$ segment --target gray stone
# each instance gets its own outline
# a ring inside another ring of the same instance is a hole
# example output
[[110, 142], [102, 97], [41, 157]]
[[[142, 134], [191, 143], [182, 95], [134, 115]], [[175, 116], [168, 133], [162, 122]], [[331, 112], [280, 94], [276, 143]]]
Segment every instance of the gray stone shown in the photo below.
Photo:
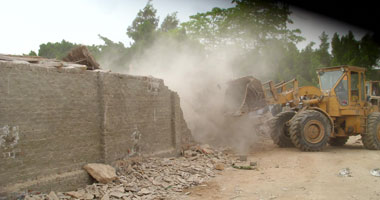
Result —
[[98, 163], [91, 163], [85, 165], [84, 168], [92, 177], [101, 183], [108, 183], [116, 179], [117, 178], [116, 171], [112, 166], [104, 164]]
[[51, 200], [59, 200], [58, 196], [56, 195], [54, 191], [52, 191], [48, 194], [48, 198]]

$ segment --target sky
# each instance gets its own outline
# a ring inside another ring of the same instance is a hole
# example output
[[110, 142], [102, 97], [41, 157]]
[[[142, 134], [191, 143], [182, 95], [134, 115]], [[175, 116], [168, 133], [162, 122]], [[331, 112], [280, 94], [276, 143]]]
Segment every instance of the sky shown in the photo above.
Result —
[[[128, 47], [131, 41], [126, 34], [126, 28], [131, 25], [139, 10], [146, 6], [147, 0], [32, 0], [0, 0], [0, 17], [1, 21], [0, 36], [0, 54], [19, 54], [28, 53], [32, 50], [38, 52], [39, 44], [50, 42], [59, 42], [63, 39], [75, 43], [87, 45], [98, 44], [102, 44], [102, 40], [99, 39], [98, 34], [106, 37], [116, 42], [122, 42]], [[318, 36], [324, 31], [332, 37], [333, 33], [337, 32], [341, 34], [345, 34], [352, 29], [358, 38], [362, 37], [366, 31], [336, 21], [316, 14], [309, 13], [294, 7], [290, 7], [293, 12], [291, 18], [295, 23], [288, 26], [291, 28], [298, 28], [302, 30], [302, 35], [306, 40], [298, 44], [298, 48], [303, 48], [311, 41], [318, 43]], [[215, 7], [226, 8], [233, 6], [228, 0], [152, 0], [153, 5], [157, 10], [157, 14], [162, 22], [166, 15], [171, 13], [176, 12], [180, 22], [184, 22], [188, 20], [189, 16], [199, 13], [208, 11]]]

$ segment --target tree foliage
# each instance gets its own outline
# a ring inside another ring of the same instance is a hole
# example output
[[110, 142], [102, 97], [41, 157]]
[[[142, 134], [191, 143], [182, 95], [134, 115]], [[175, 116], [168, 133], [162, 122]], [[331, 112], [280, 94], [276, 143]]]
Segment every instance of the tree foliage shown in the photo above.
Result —
[[129, 48], [126, 48], [123, 43], [119, 42], [118, 43], [114, 42], [108, 38], [100, 35], [98, 35], [99, 37], [104, 43], [103, 45], [95, 45], [88, 47], [91, 53], [94, 55], [95, 59], [99, 60], [100, 64], [105, 67], [109, 69], [113, 69], [116, 71], [121, 70], [119, 71], [127, 70], [129, 62], [130, 56]]
[[190, 17], [190, 21], [182, 24], [189, 35], [202, 41], [207, 47], [214, 48], [219, 45], [231, 44], [231, 43], [240, 45], [247, 49], [261, 48], [265, 45], [267, 41], [274, 40], [282, 40], [286, 42], [297, 42], [303, 39], [299, 36], [300, 30], [290, 30], [286, 25], [293, 23], [290, 18], [291, 12], [288, 5], [276, 1], [266, 0], [234, 0], [235, 7], [224, 9], [218, 8], [214, 8], [210, 11], [205, 13], [199, 13], [196, 15]]
[[61, 59], [67, 55], [70, 50], [79, 45], [66, 41], [67, 40], [63, 40], [60, 42], [53, 43], [49, 42], [45, 44], [41, 44], [38, 52], [38, 56], [49, 58]]
[[[133, 41], [128, 47], [120, 42], [115, 42], [106, 37], [99, 35], [104, 44], [88, 46], [89, 50], [103, 67], [124, 72], [128, 70], [132, 62], [137, 66], [136, 60], [143, 60], [151, 56], [159, 63], [172, 62], [180, 52], [189, 52], [189, 48], [204, 60], [198, 62], [204, 62], [208, 56], [217, 52], [223, 52], [225, 56], [233, 58], [228, 64], [235, 75], [240, 76], [251, 74], [262, 79], [289, 80], [296, 77], [302, 85], [317, 85], [318, 81], [315, 70], [319, 68], [340, 65], [353, 65], [367, 67], [370, 78], [373, 70], [380, 65], [380, 46], [374, 42], [373, 34], [365, 34], [361, 39], [357, 40], [353, 32], [349, 32], [345, 35], [333, 34], [331, 41], [326, 32], [321, 33], [318, 47], [313, 41], [302, 49], [297, 49], [297, 44], [304, 39], [300, 35], [301, 31], [297, 29], [291, 29], [287, 26], [293, 23], [291, 19], [291, 10], [287, 4], [272, 0], [231, 0], [235, 7], [227, 8], [214, 8], [209, 11], [191, 16], [189, 21], [180, 24], [176, 12], [167, 15], [161, 23], [151, 0], [149, 0], [143, 9], [138, 12], [132, 23], [127, 29], [126, 33]], [[38, 55], [43, 57], [61, 59], [77, 44], [62, 40], [61, 42], [41, 44]], [[152, 55], [152, 49], [154, 45], [157, 50], [166, 52], [167, 56], [163, 58]], [[28, 55], [37, 55], [32, 50]]]
[[359, 66], [367, 68], [367, 76], [372, 79], [379, 79], [379, 77], [375, 77], [374, 73], [372, 73], [374, 69], [379, 67], [380, 53], [380, 48], [378, 44], [374, 42], [373, 35], [369, 34], [364, 35], [360, 40], [356, 40], [353, 33], [351, 31], [346, 35], [340, 36], [336, 33], [334, 34], [331, 45], [332, 45], [332, 58], [333, 56], [332, 65], [350, 65]]
[[152, 41], [157, 28], [158, 27], [159, 19], [156, 15], [157, 11], [153, 6], [150, 0], [143, 9], [138, 12], [137, 17], [133, 20], [132, 25], [127, 28], [127, 35], [135, 41], [136, 43], [142, 41]]
[[190, 21], [183, 23], [182, 25], [185, 29], [187, 34], [192, 38], [200, 41], [208, 47], [210, 48], [214, 48], [224, 41], [224, 34], [223, 29], [226, 18], [227, 10], [219, 8], [214, 8], [210, 11], [205, 13], [199, 13], [196, 15], [190, 17]]
[[329, 52], [330, 45], [328, 36], [325, 32], [321, 32], [323, 33], [319, 36], [320, 42], [319, 49], [316, 50], [316, 53], [321, 66], [322, 67], [328, 67], [330, 66], [332, 61], [332, 57]]
[[160, 30], [163, 32], [167, 32], [175, 29], [178, 28], [179, 22], [178, 18], [177, 17], [177, 12], [175, 12], [171, 14], [166, 16], [161, 25]]
[[29, 54], [26, 55], [30, 56], [37, 56], [37, 53], [34, 51], [30, 51]]

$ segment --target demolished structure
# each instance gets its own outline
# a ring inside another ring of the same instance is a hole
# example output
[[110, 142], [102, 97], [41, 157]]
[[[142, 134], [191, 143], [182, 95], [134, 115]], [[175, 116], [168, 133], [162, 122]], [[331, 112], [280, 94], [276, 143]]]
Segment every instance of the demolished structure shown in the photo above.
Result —
[[182, 114], [179, 97], [176, 92], [169, 90], [162, 80], [151, 77], [134, 76], [97, 70], [87, 70], [96, 68], [79, 64], [35, 57], [0, 55], [0, 197], [16, 194], [21, 191], [28, 190], [50, 191], [54, 190], [67, 191], [87, 184], [93, 181], [83, 168], [86, 163], [104, 163], [111, 164], [120, 159], [135, 155], [177, 155], [181, 150], [182, 146], [191, 140], [191, 135]]

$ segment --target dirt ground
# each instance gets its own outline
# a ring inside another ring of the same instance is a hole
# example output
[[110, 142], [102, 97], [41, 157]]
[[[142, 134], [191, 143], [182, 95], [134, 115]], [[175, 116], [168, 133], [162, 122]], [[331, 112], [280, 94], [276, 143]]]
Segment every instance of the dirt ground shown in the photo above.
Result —
[[[241, 170], [230, 167], [226, 167], [220, 174], [205, 184], [192, 188], [186, 192], [191, 200], [200, 199], [210, 200], [213, 199], [243, 200], [248, 199], [267, 200], [271, 199], [282, 200], [302, 200], [306, 199], [311, 200], [334, 199], [354, 200], [358, 199], [369, 200], [376, 200], [380, 199], [380, 177], [375, 177], [370, 174], [370, 170], [376, 168], [380, 168], [380, 151], [372, 151], [363, 149], [362, 144], [356, 142], [359, 137], [352, 137], [344, 147], [335, 147], [329, 146], [322, 152], [302, 152], [295, 148], [279, 148], [272, 143], [268, 138], [263, 143], [250, 150], [248, 157], [248, 161], [256, 161], [258, 165], [258, 170]], [[343, 177], [338, 175], [340, 170], [345, 168], [349, 168], [351, 172], [351, 177]]]

